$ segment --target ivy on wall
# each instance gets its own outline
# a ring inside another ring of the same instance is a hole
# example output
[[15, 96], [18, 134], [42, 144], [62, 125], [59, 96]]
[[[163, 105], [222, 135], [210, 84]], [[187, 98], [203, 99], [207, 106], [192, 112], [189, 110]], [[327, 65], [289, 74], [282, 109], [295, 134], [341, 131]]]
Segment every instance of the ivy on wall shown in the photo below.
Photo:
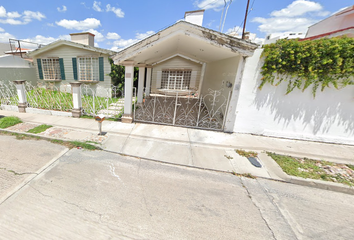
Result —
[[273, 44], [264, 45], [264, 50], [262, 54], [264, 61], [261, 72], [263, 76], [261, 85], [259, 87], [260, 89], [267, 83], [278, 86], [282, 81], [287, 81], [287, 94], [297, 88], [303, 91], [312, 85], [312, 93], [314, 97], [318, 88], [322, 91], [327, 87], [333, 86], [337, 89], [353, 84], [354, 68], [354, 39], [346, 37], [303, 41], [282, 39]]

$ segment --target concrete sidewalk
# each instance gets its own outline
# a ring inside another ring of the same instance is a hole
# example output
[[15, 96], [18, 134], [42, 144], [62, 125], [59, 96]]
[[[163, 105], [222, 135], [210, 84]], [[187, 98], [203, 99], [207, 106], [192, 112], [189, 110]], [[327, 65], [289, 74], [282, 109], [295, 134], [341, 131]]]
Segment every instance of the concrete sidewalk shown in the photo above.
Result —
[[[17, 116], [30, 126], [45, 124], [53, 125], [54, 127], [41, 134], [43, 136], [68, 140], [91, 141], [99, 142], [104, 150], [147, 159], [175, 164], [222, 171], [241, 173], [249, 173], [256, 176], [288, 181], [292, 179], [282, 172], [277, 165], [267, 158], [266, 154], [260, 155], [261, 168], [255, 167], [245, 158], [238, 155], [234, 149], [240, 149], [258, 151], [268, 151], [300, 157], [304, 157], [341, 163], [354, 164], [354, 146], [336, 144], [332, 144], [258, 136], [246, 134], [230, 134], [219, 132], [170, 126], [135, 123], [131, 124], [126, 124], [119, 122], [103, 121], [102, 130], [108, 133], [103, 137], [98, 137], [98, 124], [92, 119], [87, 119], [35, 114], [31, 113], [22, 113], [0, 110], [0, 115], [9, 116]], [[23, 131], [27, 127], [23, 126], [20, 128], [8, 129], [17, 132]]]

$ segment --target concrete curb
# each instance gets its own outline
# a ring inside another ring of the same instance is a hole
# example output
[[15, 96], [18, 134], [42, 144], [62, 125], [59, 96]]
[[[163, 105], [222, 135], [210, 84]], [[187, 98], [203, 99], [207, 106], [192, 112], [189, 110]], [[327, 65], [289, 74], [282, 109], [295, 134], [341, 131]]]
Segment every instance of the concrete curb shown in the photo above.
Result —
[[344, 193], [354, 195], [354, 187], [351, 187], [343, 184], [331, 182], [312, 179], [306, 179], [298, 177], [292, 176], [287, 175], [275, 161], [264, 152], [263, 152], [259, 154], [259, 156], [265, 164], [267, 168], [269, 171], [271, 177], [275, 180], [281, 180], [284, 182], [298, 185], [310, 187], [327, 190]]
[[[284, 182], [298, 185], [311, 187], [344, 193], [354, 195], [354, 188], [349, 186], [344, 185], [339, 183], [328, 182], [320, 181], [322, 180], [306, 179], [300, 178], [287, 175], [274, 160], [265, 153], [266, 150], [258, 148], [246, 148], [248, 150], [262, 151], [259, 155], [259, 159], [263, 162], [266, 167], [271, 178], [268, 178], [254, 175], [255, 177], [264, 179]], [[168, 162], [126, 154], [119, 152], [117, 152], [106, 150], [96, 144], [92, 144], [100, 150], [108, 152], [141, 159], [151, 161], [172, 165], [176, 166], [185, 167], [202, 170], [232, 174], [233, 172], [229, 171], [225, 171], [188, 165]], [[0, 132], [16, 133], [17, 134], [26, 135], [46, 140], [60, 140], [70, 142], [70, 140], [66, 139], [57, 138], [29, 133], [18, 132], [4, 129], [0, 129]], [[190, 144], [194, 144], [197, 146], [205, 146], [221, 148], [233, 149], [237, 149], [238, 147], [222, 145], [210, 144], [203, 144], [190, 142]], [[144, 139], [148, 139], [162, 141], [166, 141], [166, 139], [158, 138], [147, 137], [143, 136]], [[176, 140], [171, 142], [187, 144], [187, 141], [180, 141]], [[275, 151], [280, 154], [283, 154], [283, 151]], [[294, 154], [288, 153], [285, 155], [292, 155]], [[302, 157], [309, 157], [307, 155]], [[69, 129], [71, 127], [66, 127]], [[243, 146], [242, 149], [245, 149]]]

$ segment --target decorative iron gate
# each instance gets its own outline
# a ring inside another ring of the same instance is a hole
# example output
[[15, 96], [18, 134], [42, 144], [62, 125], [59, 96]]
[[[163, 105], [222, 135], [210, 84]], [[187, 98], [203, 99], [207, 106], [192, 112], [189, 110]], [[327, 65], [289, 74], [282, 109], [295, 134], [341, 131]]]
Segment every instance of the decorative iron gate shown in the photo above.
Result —
[[134, 121], [139, 122], [144, 122], [189, 127], [206, 129], [219, 130], [219, 131], [223, 130], [230, 98], [230, 93], [226, 96], [224, 95], [222, 90], [215, 90], [209, 89], [206, 95], [198, 97], [194, 95], [190, 95], [180, 96], [177, 92], [175, 96], [156, 94], [151, 94], [151, 96], [144, 99], [144, 103], [135, 107], [134, 112]]

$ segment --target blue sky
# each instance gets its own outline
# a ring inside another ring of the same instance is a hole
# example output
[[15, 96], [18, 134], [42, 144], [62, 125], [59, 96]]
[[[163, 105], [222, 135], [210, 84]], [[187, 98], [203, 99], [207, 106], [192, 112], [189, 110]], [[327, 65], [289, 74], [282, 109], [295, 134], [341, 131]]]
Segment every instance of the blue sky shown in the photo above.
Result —
[[[0, 2], [0, 42], [8, 42], [9, 38], [20, 39], [45, 44], [61, 39], [70, 39], [69, 33], [89, 31], [96, 35], [95, 40], [96, 46], [114, 50], [119, 50], [133, 43], [170, 25], [183, 18], [185, 11], [191, 11], [205, 8], [203, 27], [219, 30], [221, 16], [224, 5], [224, 0], [155, 0], [141, 1], [121, 0], [111, 1], [107, 0], [95, 1], [84, 1], [64, 0], [60, 1], [40, 0], [21, 1], [13, 0]], [[306, 32], [308, 26], [325, 18], [342, 8], [353, 5], [353, 0], [320, 0], [316, 1], [304, 0], [250, 0], [250, 10], [246, 30], [257, 34], [258, 38], [263, 38], [269, 33], [277, 33], [290, 31], [294, 32]], [[234, 29], [242, 31], [241, 25], [243, 21], [247, 0], [233, 0], [230, 5], [230, 0], [225, 0], [229, 6], [223, 32], [228, 32]]]

